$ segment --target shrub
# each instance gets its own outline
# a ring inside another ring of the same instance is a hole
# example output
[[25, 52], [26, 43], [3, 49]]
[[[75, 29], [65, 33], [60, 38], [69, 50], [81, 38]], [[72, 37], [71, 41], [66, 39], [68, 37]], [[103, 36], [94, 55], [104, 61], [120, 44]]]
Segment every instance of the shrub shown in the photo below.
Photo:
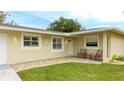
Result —
[[112, 56], [112, 62], [118, 59], [118, 56], [114, 54]]
[[124, 61], [124, 56], [118, 56], [114, 54], [113, 53], [112, 60], [110, 61], [114, 62], [116, 60], [120, 61]]
[[116, 60], [123, 61], [124, 61], [124, 56], [118, 56], [118, 59]]

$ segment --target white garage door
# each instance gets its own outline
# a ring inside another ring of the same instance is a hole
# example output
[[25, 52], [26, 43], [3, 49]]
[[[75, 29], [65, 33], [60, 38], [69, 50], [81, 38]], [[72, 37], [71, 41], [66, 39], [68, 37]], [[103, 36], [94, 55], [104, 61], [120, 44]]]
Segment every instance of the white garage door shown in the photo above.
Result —
[[6, 64], [7, 62], [7, 38], [6, 34], [0, 34], [0, 66], [2, 64]]

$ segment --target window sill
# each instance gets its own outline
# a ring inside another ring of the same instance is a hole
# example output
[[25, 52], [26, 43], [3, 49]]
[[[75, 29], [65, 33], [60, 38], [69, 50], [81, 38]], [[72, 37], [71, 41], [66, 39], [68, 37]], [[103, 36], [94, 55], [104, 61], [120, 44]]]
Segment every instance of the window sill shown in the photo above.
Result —
[[83, 47], [86, 49], [101, 49], [98, 47]]
[[65, 50], [62, 49], [58, 50], [60, 49], [52, 49], [52, 52], [63, 52]]
[[40, 50], [42, 48], [40, 47], [22, 47], [22, 50]]

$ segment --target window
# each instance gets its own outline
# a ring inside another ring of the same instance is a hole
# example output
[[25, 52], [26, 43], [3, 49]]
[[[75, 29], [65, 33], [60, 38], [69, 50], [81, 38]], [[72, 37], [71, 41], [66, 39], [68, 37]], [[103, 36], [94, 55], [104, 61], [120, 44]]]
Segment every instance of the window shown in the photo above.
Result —
[[23, 40], [22, 41], [23, 48], [39, 48], [40, 44], [40, 40], [38, 35], [28, 34], [23, 34], [22, 37]]
[[85, 48], [98, 48], [99, 46], [99, 37], [97, 36], [89, 36], [84, 38], [85, 42]]
[[62, 51], [63, 49], [63, 38], [55, 37], [53, 37], [52, 40], [52, 50], [57, 51]]
[[36, 37], [24, 36], [24, 46], [33, 47], [38, 47], [38, 37]]

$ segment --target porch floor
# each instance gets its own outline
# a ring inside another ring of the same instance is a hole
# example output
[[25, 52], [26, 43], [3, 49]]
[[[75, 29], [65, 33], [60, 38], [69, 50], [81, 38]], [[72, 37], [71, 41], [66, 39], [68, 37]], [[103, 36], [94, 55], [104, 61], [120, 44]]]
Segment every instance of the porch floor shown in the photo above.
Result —
[[28, 69], [36, 67], [40, 67], [50, 65], [63, 63], [76, 62], [80, 63], [95, 64], [101, 64], [102, 62], [103, 61], [98, 61], [81, 58], [73, 57], [64, 57], [66, 58], [61, 58], [53, 59], [43, 60], [30, 62], [20, 63], [11, 65], [15, 70], [17, 73], [19, 71]]

